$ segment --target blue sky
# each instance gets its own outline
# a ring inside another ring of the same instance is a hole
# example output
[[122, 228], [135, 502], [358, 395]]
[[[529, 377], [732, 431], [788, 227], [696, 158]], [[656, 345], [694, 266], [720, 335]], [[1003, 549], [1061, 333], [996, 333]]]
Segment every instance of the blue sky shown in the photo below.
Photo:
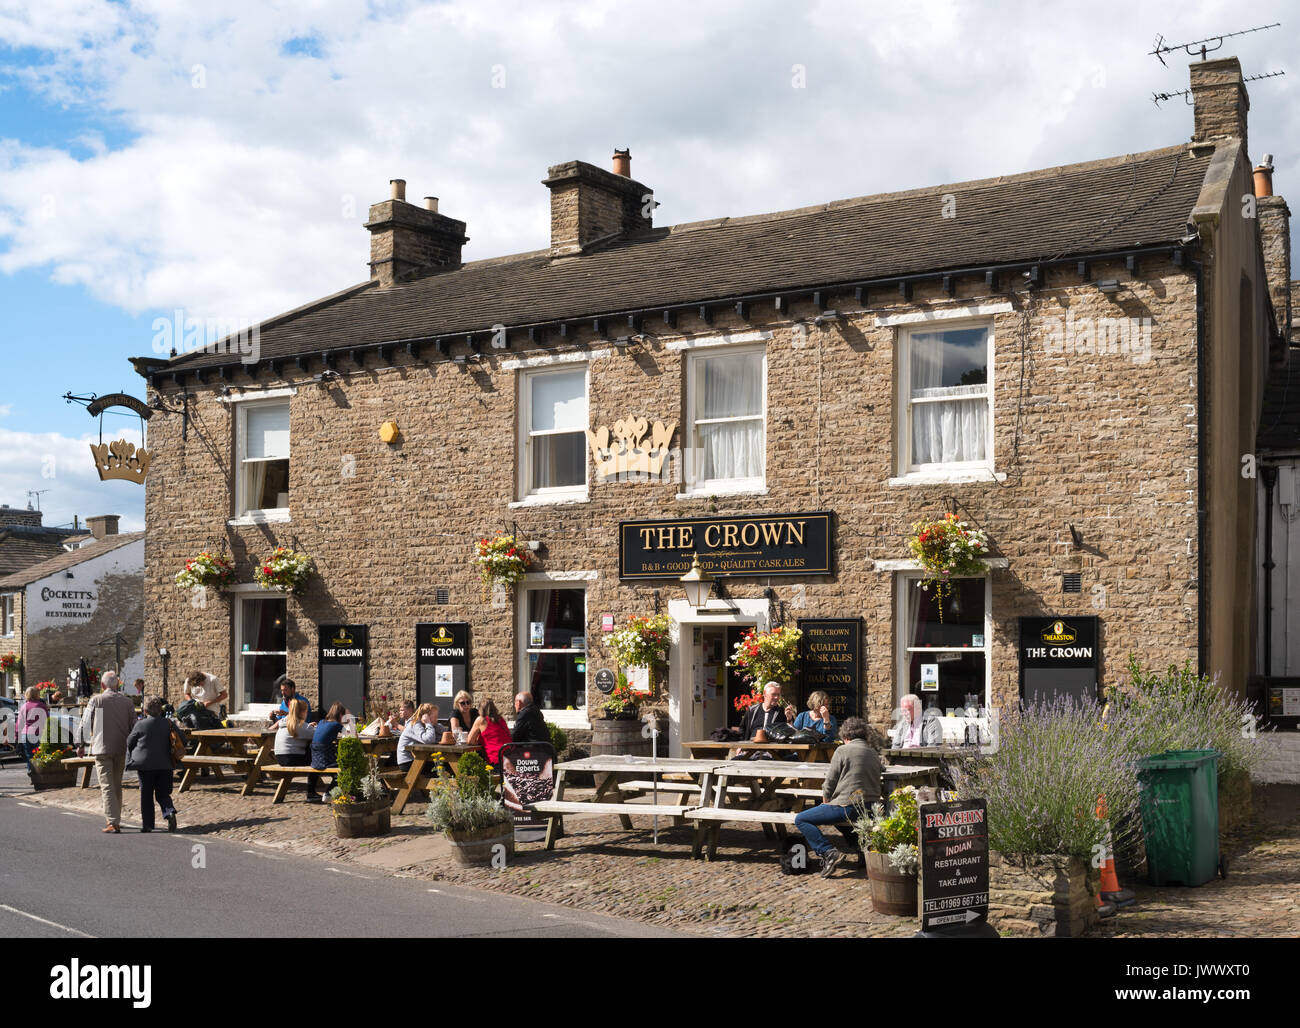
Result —
[[[1175, 144], [1191, 135], [1191, 110], [1178, 99], [1156, 108], [1150, 93], [1186, 89], [1188, 57], [1147, 57], [1157, 32], [1173, 42], [1246, 26], [1239, 6], [1207, 0], [1181, 5], [908, 2], [666, 1], [650, 10], [607, 0], [539, 4], [339, 0], [326, 4], [228, 2], [213, 10], [174, 1], [47, 0], [40, 4], [0, 0], [0, 337], [7, 377], [0, 384], [0, 504], [25, 505], [28, 489], [42, 489], [48, 524], [100, 513], [122, 513], [125, 528], [142, 528], [143, 489], [124, 482], [98, 483], [85, 443], [99, 428], [64, 392], [143, 391], [125, 358], [151, 353], [154, 317], [184, 313], [249, 323], [367, 278], [366, 206], [386, 197], [389, 178], [406, 177], [409, 196], [439, 195], [443, 212], [468, 222], [467, 260], [538, 248], [548, 239], [546, 167], [575, 157], [605, 166], [614, 147], [631, 147], [634, 175], [656, 190], [658, 224], [785, 209], [848, 197], [1024, 171]], [[1283, 28], [1228, 42], [1249, 75], [1286, 68], [1288, 76], [1251, 85], [1251, 156], [1275, 153], [1279, 193], [1300, 179], [1300, 68], [1289, 67], [1296, 30], [1288, 4], [1266, 0], [1251, 9], [1251, 24], [1282, 21]], [[104, 432], [119, 435], [136, 423], [110, 418]]]

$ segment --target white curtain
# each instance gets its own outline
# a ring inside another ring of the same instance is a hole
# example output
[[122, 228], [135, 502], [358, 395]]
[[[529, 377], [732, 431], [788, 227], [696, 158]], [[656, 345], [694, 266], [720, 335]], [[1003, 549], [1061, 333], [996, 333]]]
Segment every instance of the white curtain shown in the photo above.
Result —
[[289, 414], [289, 404], [249, 406], [246, 416], [247, 442], [246, 457], [287, 459], [290, 455]]
[[[763, 418], [763, 356], [760, 352], [701, 359], [697, 385], [696, 419], [699, 442], [703, 452], [702, 475], [703, 479], [734, 479], [761, 478], [764, 474], [765, 451]], [[741, 417], [751, 420], [708, 423], [713, 419]]]
[[956, 385], [943, 386], [945, 342], [943, 333], [914, 333], [910, 338], [911, 400], [926, 399], [933, 402], [913, 402], [911, 406], [912, 463], [916, 465], [984, 460], [987, 454], [988, 384]]

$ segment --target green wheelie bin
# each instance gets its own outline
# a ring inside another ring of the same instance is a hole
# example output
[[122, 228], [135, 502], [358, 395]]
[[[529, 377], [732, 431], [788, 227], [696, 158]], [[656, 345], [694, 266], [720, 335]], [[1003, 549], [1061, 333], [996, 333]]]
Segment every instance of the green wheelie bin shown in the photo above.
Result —
[[1197, 887], [1211, 880], [1223, 869], [1219, 856], [1217, 790], [1217, 761], [1221, 755], [1214, 749], [1173, 750], [1139, 761], [1140, 806], [1144, 833], [1149, 880], [1155, 886], [1174, 884]]

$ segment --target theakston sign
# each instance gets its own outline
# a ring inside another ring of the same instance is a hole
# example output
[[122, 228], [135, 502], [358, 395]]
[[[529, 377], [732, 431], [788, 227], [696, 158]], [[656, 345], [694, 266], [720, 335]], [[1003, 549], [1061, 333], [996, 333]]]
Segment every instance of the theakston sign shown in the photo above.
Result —
[[833, 512], [816, 512], [752, 516], [633, 521], [620, 522], [619, 538], [620, 578], [625, 579], [658, 579], [679, 577], [688, 571], [696, 554], [703, 570], [715, 576], [833, 575]]

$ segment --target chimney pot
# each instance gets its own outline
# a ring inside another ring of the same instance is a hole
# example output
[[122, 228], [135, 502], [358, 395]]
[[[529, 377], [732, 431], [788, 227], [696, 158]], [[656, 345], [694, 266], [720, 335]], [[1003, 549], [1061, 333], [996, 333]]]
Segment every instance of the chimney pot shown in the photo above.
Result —
[[1273, 167], [1272, 154], [1265, 154], [1261, 163], [1253, 169], [1254, 185], [1254, 191], [1257, 198], [1271, 197], [1273, 193], [1273, 185], [1272, 181]]
[[630, 149], [620, 150], [616, 148], [613, 155], [613, 159], [612, 169], [615, 174], [625, 177], [631, 178], [630, 161]]
[[371, 205], [366, 225], [371, 237], [370, 277], [386, 288], [415, 273], [428, 270], [459, 268], [462, 262], [462, 247], [468, 241], [464, 222], [449, 218], [438, 212], [438, 197], [425, 197], [424, 208], [405, 201], [405, 179], [392, 179], [392, 199]]
[[[551, 257], [565, 257], [583, 253], [592, 248], [647, 231], [652, 227], [653, 198], [650, 188], [630, 177], [630, 151], [615, 151], [615, 172], [607, 171], [584, 161], [572, 161], [550, 167], [544, 183], [551, 192]], [[620, 161], [625, 169], [619, 172]]]
[[103, 539], [108, 536], [118, 534], [118, 523], [120, 519], [118, 515], [100, 515], [86, 518], [86, 523], [93, 537], [98, 540]]
[[426, 211], [427, 210], [434, 213], [438, 213], [438, 197], [434, 196], [427, 196], [424, 198]]
[[391, 196], [393, 200], [405, 201], [405, 195], [406, 181], [403, 179], [390, 179], [391, 192]]

